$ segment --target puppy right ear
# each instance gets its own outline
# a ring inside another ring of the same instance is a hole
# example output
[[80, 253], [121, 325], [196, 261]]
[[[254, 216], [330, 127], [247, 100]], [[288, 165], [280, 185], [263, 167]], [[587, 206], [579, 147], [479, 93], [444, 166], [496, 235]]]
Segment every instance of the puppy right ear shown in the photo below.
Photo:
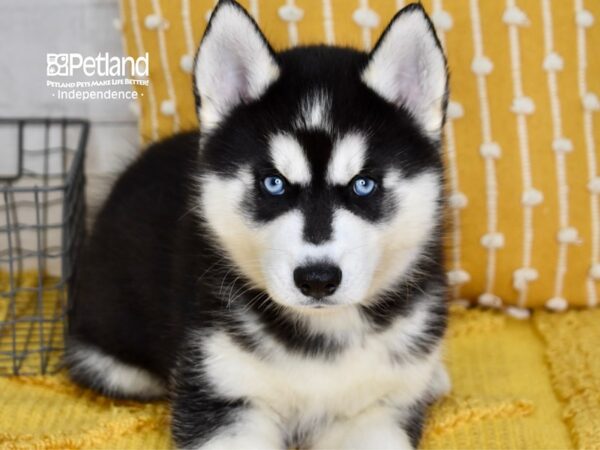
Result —
[[239, 104], [258, 99], [279, 76], [280, 70], [273, 50], [253, 19], [238, 3], [232, 0], [221, 0], [213, 12], [196, 56], [194, 71], [194, 84], [199, 118], [203, 132], [214, 128]]

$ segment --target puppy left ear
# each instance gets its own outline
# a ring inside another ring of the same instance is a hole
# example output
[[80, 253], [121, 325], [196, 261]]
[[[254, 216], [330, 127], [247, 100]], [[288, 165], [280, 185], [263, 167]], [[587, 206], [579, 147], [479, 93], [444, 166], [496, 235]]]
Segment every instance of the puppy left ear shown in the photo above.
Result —
[[421, 5], [413, 4], [404, 8], [394, 17], [370, 54], [368, 63], [362, 74], [363, 82], [382, 97], [400, 108], [405, 108], [416, 120], [426, 133], [435, 138], [439, 138], [444, 121], [447, 102], [448, 74], [445, 57], [432, 23]]
[[234, 0], [220, 0], [212, 15], [199, 48], [194, 67], [194, 85], [199, 118], [203, 132], [216, 127], [237, 105], [258, 99], [279, 76], [280, 70], [273, 50], [252, 17]]

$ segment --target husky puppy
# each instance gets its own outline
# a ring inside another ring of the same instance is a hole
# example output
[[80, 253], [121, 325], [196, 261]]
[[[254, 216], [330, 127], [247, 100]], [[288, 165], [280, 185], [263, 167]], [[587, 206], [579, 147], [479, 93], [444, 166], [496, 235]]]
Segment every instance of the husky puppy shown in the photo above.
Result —
[[446, 324], [445, 279], [442, 263], [443, 169], [440, 145], [448, 93], [446, 60], [429, 19], [420, 5], [410, 5], [396, 15], [371, 53], [319, 45], [275, 52], [250, 16], [233, 0], [222, 0], [214, 11], [195, 61], [195, 92], [202, 131], [182, 134], [151, 146], [117, 182], [97, 218], [78, 270], [66, 360], [72, 379], [109, 396], [142, 399], [169, 397], [172, 409], [172, 434], [177, 447], [211, 449], [406, 449], [418, 446], [427, 406], [450, 388], [439, 352]]

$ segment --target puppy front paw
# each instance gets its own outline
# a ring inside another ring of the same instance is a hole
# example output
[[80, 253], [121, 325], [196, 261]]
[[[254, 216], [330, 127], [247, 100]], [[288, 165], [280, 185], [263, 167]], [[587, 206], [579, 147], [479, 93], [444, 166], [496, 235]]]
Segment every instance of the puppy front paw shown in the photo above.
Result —
[[370, 412], [361, 415], [353, 419], [330, 424], [328, 428], [324, 430], [311, 447], [315, 450], [363, 450], [367, 449], [388, 450], [414, 450], [415, 448], [409, 434], [402, 427], [393, 409], [379, 408]]

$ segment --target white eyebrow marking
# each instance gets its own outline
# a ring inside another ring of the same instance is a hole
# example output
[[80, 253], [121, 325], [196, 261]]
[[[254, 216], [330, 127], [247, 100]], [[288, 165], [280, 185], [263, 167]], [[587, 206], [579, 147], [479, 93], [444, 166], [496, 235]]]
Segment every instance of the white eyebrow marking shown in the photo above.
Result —
[[300, 129], [330, 131], [331, 127], [331, 122], [329, 116], [331, 108], [331, 100], [328, 94], [321, 90], [317, 90], [308, 95], [302, 100], [298, 117], [295, 122], [296, 128]]
[[270, 151], [272, 161], [275, 167], [289, 182], [305, 186], [309, 184], [311, 180], [311, 172], [308, 160], [302, 147], [295, 138], [287, 134], [277, 134], [272, 137], [270, 143]]
[[339, 184], [344, 185], [350, 182], [363, 168], [365, 163], [366, 143], [366, 139], [361, 134], [355, 133], [349, 133], [335, 143], [327, 173], [327, 180], [332, 184]]

